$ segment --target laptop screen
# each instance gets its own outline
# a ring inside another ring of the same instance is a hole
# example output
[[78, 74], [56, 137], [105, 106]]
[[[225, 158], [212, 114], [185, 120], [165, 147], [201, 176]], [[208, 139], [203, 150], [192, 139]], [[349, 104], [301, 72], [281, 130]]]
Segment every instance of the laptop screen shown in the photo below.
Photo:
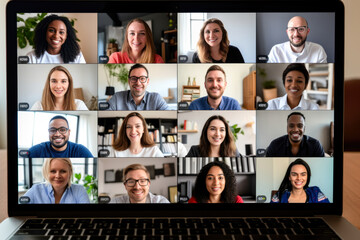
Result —
[[17, 1], [7, 6], [12, 18], [7, 39], [17, 42], [8, 45], [8, 78], [10, 118], [14, 122], [9, 125], [9, 144], [13, 143], [9, 155], [13, 162], [8, 167], [14, 174], [9, 204], [19, 209], [31, 212], [40, 205], [44, 210], [89, 209], [111, 211], [116, 210], [171, 211], [178, 212], [212, 209], [253, 211], [261, 209], [270, 211], [297, 210], [307, 209], [321, 211], [333, 210], [341, 204], [342, 123], [343, 39], [335, 34], [343, 32], [343, 12], [336, 1], [323, 9], [318, 3], [310, 13], [303, 7], [273, 5], [265, 1], [262, 10], [248, 2], [227, 2], [220, 6], [214, 1], [205, 6], [198, 2], [141, 2], [138, 10], [123, 2], [102, 4], [95, 2], [80, 2], [82, 6], [68, 2], [20, 7]]

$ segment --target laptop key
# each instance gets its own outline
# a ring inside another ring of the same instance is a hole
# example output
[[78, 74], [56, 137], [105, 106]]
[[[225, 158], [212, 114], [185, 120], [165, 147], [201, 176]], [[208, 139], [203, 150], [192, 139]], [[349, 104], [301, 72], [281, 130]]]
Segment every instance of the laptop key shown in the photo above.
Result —
[[43, 219], [27, 219], [25, 223], [26, 224], [33, 224], [42, 223]]
[[106, 240], [107, 237], [105, 236], [90, 236], [90, 240]]
[[75, 223], [75, 219], [60, 219], [59, 223], [63, 223], [74, 224]]
[[76, 223], [90, 223], [91, 221], [91, 219], [78, 219], [77, 218]]
[[71, 240], [87, 240], [88, 236], [73, 236], [72, 235]]
[[17, 235], [45, 235], [48, 230], [32, 229], [23, 229], [19, 230], [16, 234]]
[[52, 240], [67, 240], [71, 237], [67, 236], [54, 236], [53, 235]]
[[30, 224], [26, 223], [20, 228], [23, 229], [44, 229], [44, 228], [46, 224], [41, 224], [43, 223], [37, 224]]
[[125, 236], [109, 236], [108, 240], [125, 240]]
[[207, 229], [208, 235], [220, 235], [224, 236], [223, 233], [222, 229]]
[[266, 228], [263, 228], [259, 229], [259, 230], [262, 235], [272, 234], [276, 234], [275, 230], [270, 228], [271, 229]]
[[57, 224], [49, 223], [48, 225], [47, 223], [46, 229], [61, 229], [63, 225], [64, 224]]
[[219, 239], [224, 240], [232, 240], [232, 237], [231, 236], [217, 235], [201, 235], [200, 238], [202, 240], [221, 240]]
[[50, 235], [63, 235], [65, 231], [66, 230], [49, 230], [51, 231], [47, 234]]
[[59, 222], [59, 219], [46, 219], [42, 222], [45, 223], [50, 223], [54, 224]]
[[253, 240], [268, 240], [268, 237], [265, 235], [251, 235]]
[[67, 235], [81, 235], [81, 234], [83, 230], [68, 229], [66, 233], [64, 234]]
[[62, 228], [67, 229], [79, 229], [80, 225], [80, 223], [73, 223], [75, 224], [71, 223], [65, 223], [64, 227]]
[[172, 234], [175, 235], [188, 235], [188, 233], [187, 229], [172, 229]]
[[101, 233], [101, 235], [109, 235], [112, 236], [110, 235], [115, 236], [117, 233], [117, 229], [103, 229]]
[[237, 240], [251, 240], [250, 236], [236, 235], [234, 235], [234, 239]]
[[100, 231], [101, 230], [95, 229], [85, 229], [84, 235], [90, 235], [95, 236], [99, 235]]
[[286, 237], [281, 235], [277, 235], [269, 234], [268, 237], [272, 240], [287, 240], [287, 238]]

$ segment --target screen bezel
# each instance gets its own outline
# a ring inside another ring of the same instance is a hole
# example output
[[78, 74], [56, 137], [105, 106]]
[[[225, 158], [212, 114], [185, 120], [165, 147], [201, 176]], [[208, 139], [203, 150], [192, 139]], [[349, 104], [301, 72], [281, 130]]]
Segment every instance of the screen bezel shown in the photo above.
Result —
[[[299, 216], [325, 214], [342, 215], [343, 155], [343, 94], [344, 72], [344, 7], [342, 1], [300, 1], [160, 1], [136, 1], [136, 10], [129, 7], [135, 1], [11, 1], [7, 4], [6, 11], [7, 93], [7, 125], [8, 147], [8, 216], [32, 215], [41, 216], [87, 216], [129, 216], [133, 217], [140, 216], [224, 216]], [[41, 204], [22, 205], [18, 204], [17, 171], [17, 159], [18, 155], [17, 142], [17, 68], [16, 13], [23, 12], [75, 12], [84, 13], [113, 12], [124, 12], [125, 9], [129, 12], [232, 12], [335, 12], [335, 63], [334, 114], [335, 127], [334, 140], [334, 189], [333, 204], [305, 204], [258, 204], [254, 203], [244, 204], [219, 204], [215, 206], [210, 204], [152, 204], [150, 209], [148, 204], [139, 205], [121, 204], [112, 205], [96, 204], [71, 204], [61, 205]], [[114, 9], [121, 9], [121, 11], [114, 11]]]

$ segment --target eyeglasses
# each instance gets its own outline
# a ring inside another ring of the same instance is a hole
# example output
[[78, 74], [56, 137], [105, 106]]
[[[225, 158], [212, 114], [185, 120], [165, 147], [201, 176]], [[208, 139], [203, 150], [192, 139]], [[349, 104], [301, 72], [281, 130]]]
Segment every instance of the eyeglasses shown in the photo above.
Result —
[[147, 186], [149, 181], [151, 180], [147, 179], [139, 179], [137, 180], [133, 179], [129, 179], [125, 181], [125, 184], [129, 187], [133, 187], [137, 184], [135, 183], [139, 183], [140, 186]]
[[296, 32], [294, 31], [297, 30], [299, 34], [300, 33], [306, 32], [305, 31], [307, 28], [307, 26], [301, 26], [299, 27], [289, 27], [287, 28], [288, 32], [292, 33]]
[[129, 78], [130, 82], [135, 83], [136, 83], [139, 79], [141, 83], [145, 83], [147, 81], [148, 77], [146, 76], [142, 76], [138, 77], [134, 76], [130, 76]]
[[59, 128], [52, 128], [48, 129], [49, 134], [53, 135], [54, 134], [58, 131], [60, 134], [66, 134], [69, 129], [65, 127], [61, 127]]

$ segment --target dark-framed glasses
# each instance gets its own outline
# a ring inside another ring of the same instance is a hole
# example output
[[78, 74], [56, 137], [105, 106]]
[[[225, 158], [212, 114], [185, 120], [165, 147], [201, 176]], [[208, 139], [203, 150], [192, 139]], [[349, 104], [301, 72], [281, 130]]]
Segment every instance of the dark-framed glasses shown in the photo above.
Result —
[[293, 33], [296, 31], [299, 33], [304, 33], [307, 28], [307, 26], [301, 26], [299, 27], [287, 27], [288, 32]]
[[147, 81], [148, 77], [146, 76], [142, 76], [138, 77], [134, 76], [130, 76], [129, 78], [130, 82], [135, 83], [136, 83], [139, 79], [141, 83], [145, 83]]
[[129, 187], [133, 187], [137, 184], [135, 183], [139, 183], [140, 186], [147, 186], [150, 180], [148, 179], [139, 179], [137, 180], [133, 179], [129, 179], [125, 181], [125, 184]]
[[59, 128], [49, 128], [48, 130], [49, 134], [53, 135], [54, 134], [58, 131], [60, 134], [66, 134], [69, 129], [65, 127], [61, 127]]

